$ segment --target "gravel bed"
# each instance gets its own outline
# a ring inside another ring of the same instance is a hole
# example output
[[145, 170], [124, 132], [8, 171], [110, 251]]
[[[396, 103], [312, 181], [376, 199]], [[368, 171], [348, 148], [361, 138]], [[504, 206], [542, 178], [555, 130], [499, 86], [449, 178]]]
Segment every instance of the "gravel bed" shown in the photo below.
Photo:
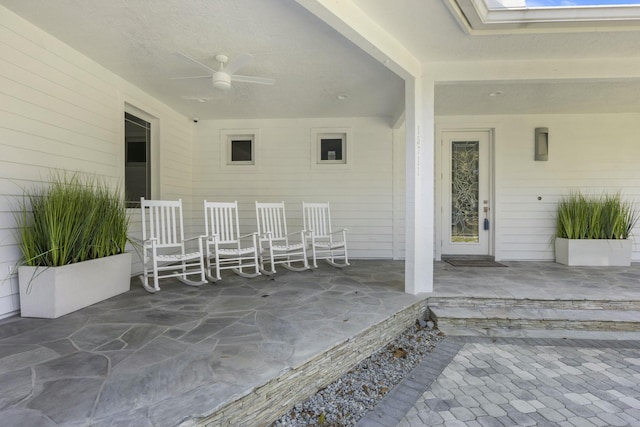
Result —
[[392, 341], [358, 364], [350, 371], [306, 400], [295, 405], [290, 412], [274, 422], [270, 427], [306, 427], [310, 426], [339, 427], [354, 426], [360, 418], [375, 407], [382, 397], [398, 383], [423, 359], [426, 354], [431, 352], [442, 337], [442, 333], [434, 327], [433, 322], [419, 319], [415, 325], [407, 329]]

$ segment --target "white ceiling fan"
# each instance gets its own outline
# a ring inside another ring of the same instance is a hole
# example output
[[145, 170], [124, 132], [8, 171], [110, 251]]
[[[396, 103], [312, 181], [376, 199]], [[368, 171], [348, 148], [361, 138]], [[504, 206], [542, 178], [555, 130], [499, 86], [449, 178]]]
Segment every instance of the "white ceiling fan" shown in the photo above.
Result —
[[223, 91], [228, 91], [231, 87], [231, 82], [238, 82], [271, 85], [275, 83], [275, 79], [259, 77], [239, 75], [234, 73], [241, 68], [253, 60], [253, 56], [245, 53], [229, 62], [229, 58], [223, 54], [216, 55], [215, 58], [219, 65], [217, 70], [210, 67], [182, 53], [176, 54], [196, 64], [210, 73], [206, 75], [179, 77], [174, 79], [202, 79], [207, 78], [211, 79], [213, 87]]

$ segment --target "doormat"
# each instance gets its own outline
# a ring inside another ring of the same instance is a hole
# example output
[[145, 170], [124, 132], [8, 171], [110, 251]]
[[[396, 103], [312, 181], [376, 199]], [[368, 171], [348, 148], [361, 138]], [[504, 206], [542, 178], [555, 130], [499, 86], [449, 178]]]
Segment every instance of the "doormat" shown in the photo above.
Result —
[[490, 259], [463, 258], [442, 258], [442, 260], [453, 266], [458, 267], [506, 267], [508, 266]]

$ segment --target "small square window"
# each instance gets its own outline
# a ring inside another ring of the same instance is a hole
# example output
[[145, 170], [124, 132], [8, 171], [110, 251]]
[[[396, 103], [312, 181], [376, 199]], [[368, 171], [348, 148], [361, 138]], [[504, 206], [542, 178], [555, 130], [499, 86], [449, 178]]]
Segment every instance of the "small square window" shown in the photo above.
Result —
[[247, 140], [231, 140], [231, 162], [239, 162], [252, 161], [252, 149], [253, 141], [249, 139]]
[[255, 139], [254, 135], [228, 135], [228, 164], [239, 165], [253, 165], [255, 162], [254, 152], [255, 148]]
[[317, 150], [318, 148], [317, 162], [321, 163], [342, 164], [346, 163], [346, 134], [318, 134], [318, 143]]
[[343, 161], [343, 146], [344, 140], [340, 138], [323, 138], [320, 142], [320, 161]]

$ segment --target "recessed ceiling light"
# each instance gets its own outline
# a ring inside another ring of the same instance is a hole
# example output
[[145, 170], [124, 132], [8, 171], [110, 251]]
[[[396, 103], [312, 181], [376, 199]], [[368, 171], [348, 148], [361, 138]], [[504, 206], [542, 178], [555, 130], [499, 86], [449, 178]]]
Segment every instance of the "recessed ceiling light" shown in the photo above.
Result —
[[503, 91], [497, 91], [489, 93], [489, 96], [492, 97], [497, 97], [502, 95], [503, 93]]
[[337, 95], [337, 99], [341, 100], [345, 100], [349, 97], [348, 96], [344, 94], [339, 94], [341, 95]]

